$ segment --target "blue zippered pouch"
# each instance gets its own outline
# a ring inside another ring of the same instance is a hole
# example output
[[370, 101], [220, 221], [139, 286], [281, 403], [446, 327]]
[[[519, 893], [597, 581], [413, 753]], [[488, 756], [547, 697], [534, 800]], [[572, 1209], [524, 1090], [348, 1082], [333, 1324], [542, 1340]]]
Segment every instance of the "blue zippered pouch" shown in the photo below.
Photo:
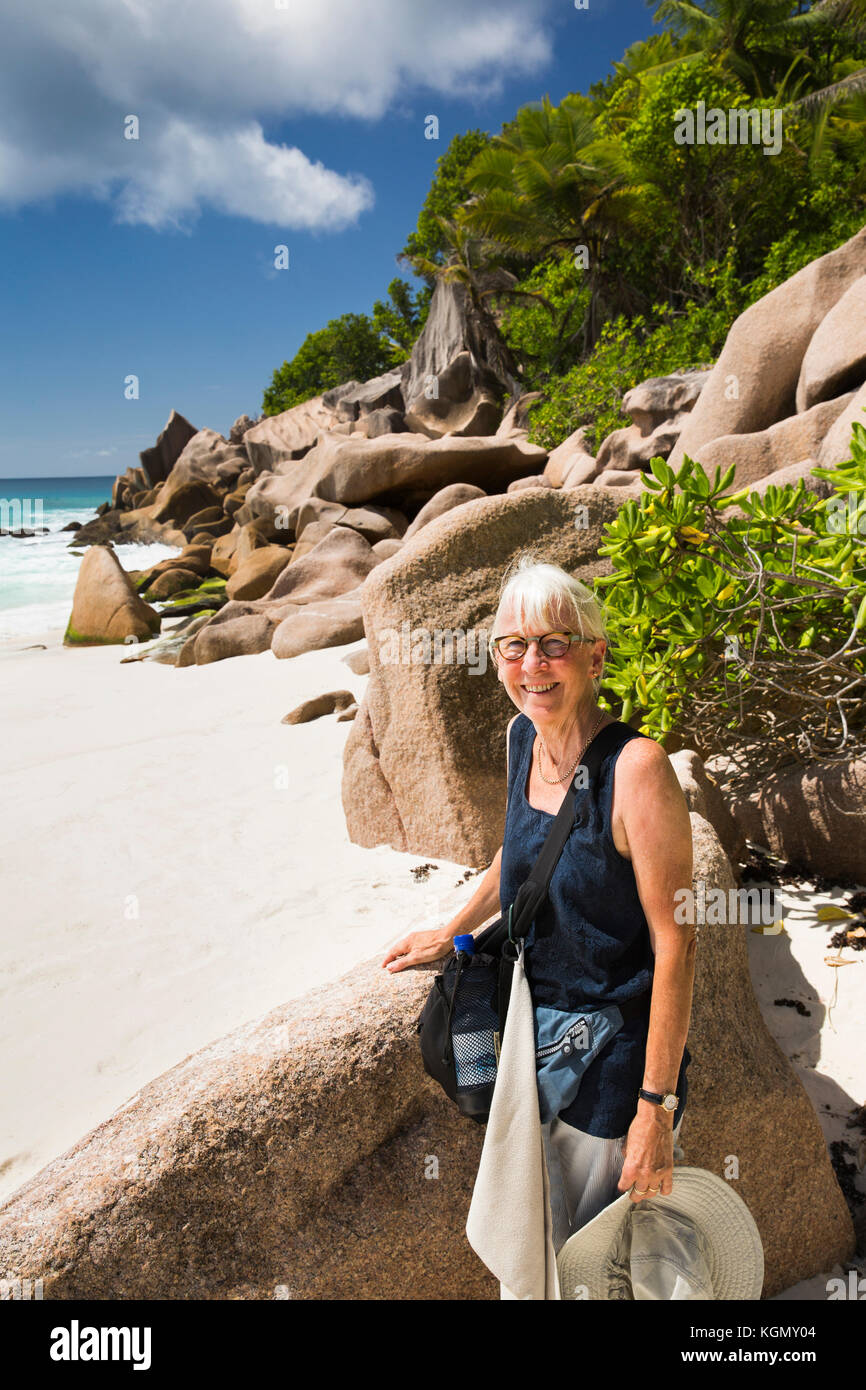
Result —
[[567, 1012], [544, 1006], [535, 1008], [536, 1067], [541, 1123], [548, 1123], [572, 1102], [577, 1095], [585, 1070], [623, 1025], [623, 1015], [617, 1005], [600, 1006], [588, 1005], [578, 1012]]

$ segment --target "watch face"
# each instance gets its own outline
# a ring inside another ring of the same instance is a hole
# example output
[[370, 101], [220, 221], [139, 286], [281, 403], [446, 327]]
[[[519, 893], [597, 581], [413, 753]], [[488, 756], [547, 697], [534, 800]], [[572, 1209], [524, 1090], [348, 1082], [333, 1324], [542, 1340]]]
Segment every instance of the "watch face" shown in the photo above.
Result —
[[665, 1095], [663, 1102], [663, 1107], [669, 1111], [672, 1111], [676, 1109], [678, 1104], [678, 1098], [674, 1095]]

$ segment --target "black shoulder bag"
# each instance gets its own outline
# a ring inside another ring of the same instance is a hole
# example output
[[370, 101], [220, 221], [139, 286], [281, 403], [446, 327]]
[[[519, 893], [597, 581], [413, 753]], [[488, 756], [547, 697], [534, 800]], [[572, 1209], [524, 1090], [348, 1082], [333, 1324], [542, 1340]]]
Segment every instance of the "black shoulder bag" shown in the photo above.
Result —
[[514, 961], [518, 958], [517, 941], [526, 937], [536, 915], [546, 898], [553, 873], [575, 821], [575, 783], [586, 768], [587, 786], [580, 789], [584, 797], [592, 794], [599, 765], [620, 729], [618, 720], [604, 728], [593, 740], [576, 771], [534, 867], [505, 914], [477, 935], [473, 954], [456, 950], [436, 977], [417, 1024], [424, 1067], [467, 1117], [484, 1124], [489, 1116], [510, 995]]

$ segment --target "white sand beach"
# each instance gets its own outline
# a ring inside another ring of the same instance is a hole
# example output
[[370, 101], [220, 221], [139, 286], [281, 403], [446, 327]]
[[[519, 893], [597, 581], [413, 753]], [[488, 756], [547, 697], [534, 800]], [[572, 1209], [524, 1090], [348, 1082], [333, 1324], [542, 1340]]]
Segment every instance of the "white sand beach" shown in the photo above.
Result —
[[[475, 877], [460, 883], [466, 866], [350, 843], [340, 799], [343, 745], [352, 725], [331, 715], [302, 725], [284, 725], [281, 718], [303, 700], [335, 688], [362, 695], [368, 678], [354, 675], [340, 658], [363, 643], [278, 660], [271, 652], [185, 669], [143, 660], [121, 665], [128, 647], [65, 648], [58, 630], [6, 642], [0, 649], [0, 703], [6, 738], [0, 785], [6, 813], [2, 855], [4, 918], [0, 941], [0, 1047], [8, 1062], [0, 1082], [0, 1200], [124, 1103], [145, 1083], [215, 1038], [353, 967], [408, 931], [452, 916], [476, 889]], [[425, 862], [439, 865], [419, 882], [410, 869]]]
[[[343, 687], [362, 697], [368, 677], [354, 675], [341, 658], [362, 643], [278, 661], [271, 652], [184, 669], [143, 661], [121, 664], [129, 650], [117, 647], [63, 648], [61, 628], [0, 645], [0, 685], [7, 748], [0, 780], [8, 818], [3, 850], [5, 918], [0, 943], [0, 1045], [12, 1064], [2, 1071], [0, 1200], [134, 1095], [141, 1086], [204, 1044], [373, 955], [409, 929], [446, 920], [474, 893], [475, 876], [462, 881], [466, 866], [350, 843], [341, 805], [342, 750], [351, 725], [332, 715], [294, 727], [280, 721], [305, 698]], [[847, 967], [828, 967], [829, 939], [840, 923], [819, 923], [816, 909], [849, 893], [800, 885], [779, 892], [786, 930], [777, 936], [748, 933], [752, 977], [763, 1015], [811, 1097], [828, 1142], [845, 1137], [864, 1160], [863, 1136], [845, 1126], [852, 1106], [866, 1101], [866, 1052], [862, 1045], [862, 979], [866, 954], [846, 950]], [[776, 1296], [780, 1299], [825, 1299], [827, 1278], [843, 1273], [839, 1266]], [[424, 862], [439, 865], [419, 881], [410, 870]], [[808, 1014], [773, 1001], [800, 1000]], [[862, 1166], [855, 1183], [866, 1194]]]
[[[849, 1163], [860, 1163], [853, 1185], [866, 1197], [866, 1139], [860, 1130], [846, 1125], [853, 1107], [866, 1104], [866, 1050], [863, 1046], [863, 1000], [866, 952], [830, 947], [830, 939], [844, 922], [821, 922], [816, 913], [825, 905], [843, 906], [852, 889], [819, 890], [808, 882], [777, 889], [777, 900], [785, 930], [774, 936], [748, 930], [747, 935], [751, 978], [765, 1022], [784, 1053], [788, 1056], [818, 1115], [827, 1144], [844, 1139], [854, 1152], [845, 1156]], [[828, 1279], [843, 1277], [842, 1267], [838, 1265], [775, 1296], [775, 1300], [826, 1300]], [[849, 963], [839, 966], [827, 964], [827, 958], [840, 958]], [[774, 1002], [783, 999], [802, 1004], [805, 1014], [793, 1005]], [[789, 1180], [783, 1171], [772, 1178], [781, 1184]]]

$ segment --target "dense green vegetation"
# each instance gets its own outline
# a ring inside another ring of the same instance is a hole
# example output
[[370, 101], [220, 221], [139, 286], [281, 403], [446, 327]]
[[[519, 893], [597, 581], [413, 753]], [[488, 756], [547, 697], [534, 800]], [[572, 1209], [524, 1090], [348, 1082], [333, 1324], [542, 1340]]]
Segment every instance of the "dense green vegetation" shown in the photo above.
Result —
[[[276, 372], [263, 407], [270, 414], [353, 377], [370, 377], [405, 358], [425, 319], [431, 288], [439, 276], [460, 279], [489, 303], [520, 366], [525, 388], [542, 390], [546, 399], [531, 413], [533, 438], [551, 447], [580, 425], [587, 426], [591, 446], [625, 422], [618, 409], [623, 392], [642, 378], [714, 360], [735, 315], [814, 257], [840, 243], [866, 221], [866, 0], [823, 0], [798, 6], [785, 0], [664, 0], [651, 4], [660, 32], [630, 47], [605, 79], [555, 105], [547, 98], [523, 107], [493, 138], [475, 129], [455, 138], [438, 162], [436, 177], [399, 258], [425, 281], [415, 296], [403, 280], [392, 282], [387, 303], [377, 302], [371, 315], [346, 315], [309, 336], [294, 359]], [[677, 143], [678, 114], [699, 104], [765, 117], [752, 143]]]
[[[760, 276], [745, 284], [736, 272], [735, 248], [730, 245], [722, 264], [705, 266], [700, 277], [706, 297], [688, 301], [680, 310], [666, 303], [654, 307], [649, 314], [619, 315], [605, 323], [593, 351], [567, 370], [545, 369], [544, 349], [552, 331], [550, 316], [535, 328], [530, 312], [520, 307], [510, 312], [505, 332], [510, 342], [518, 335], [540, 349], [536, 360], [540, 363], [528, 380], [545, 391], [545, 399], [532, 412], [531, 439], [551, 449], [580, 426], [584, 426], [587, 447], [594, 452], [608, 433], [631, 423], [621, 410], [621, 398], [636, 382], [675, 370], [710, 365], [721, 350], [732, 322], [742, 311], [815, 258], [838, 246], [862, 227], [866, 214], [860, 206], [839, 207], [834, 190], [822, 186], [811, 195], [809, 209], [802, 209], [799, 224], [770, 246]], [[803, 230], [814, 216], [815, 230]]]
[[[837, 468], [812, 470], [832, 483], [833, 497], [820, 499], [803, 485], [769, 486], [764, 497], [747, 489], [726, 495], [735, 470], [710, 478], [700, 464], [686, 457], [678, 471], [656, 458], [639, 503], [631, 498], [607, 526], [599, 553], [610, 557], [613, 574], [593, 581], [611, 639], [600, 703], [627, 721], [640, 709], [641, 731], [663, 741], [672, 730], [704, 758], [728, 749], [732, 733], [760, 735], [760, 756], [771, 768], [791, 759], [828, 756], [844, 745], [847, 755], [866, 747], [866, 552], [866, 426], [854, 424], [851, 460]], [[725, 518], [724, 511], [736, 503], [745, 515]], [[750, 775], [761, 770], [752, 759]]]

